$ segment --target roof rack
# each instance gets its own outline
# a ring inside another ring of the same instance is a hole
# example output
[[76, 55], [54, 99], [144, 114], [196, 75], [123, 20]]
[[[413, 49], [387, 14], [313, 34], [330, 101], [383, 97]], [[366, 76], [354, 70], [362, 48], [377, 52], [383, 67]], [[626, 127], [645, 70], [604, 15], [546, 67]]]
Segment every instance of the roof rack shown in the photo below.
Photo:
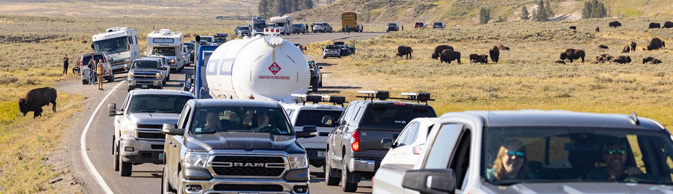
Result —
[[291, 96], [295, 96], [294, 101], [296, 103], [302, 103], [303, 106], [307, 103], [305, 102], [311, 102], [315, 104], [322, 102], [326, 102], [333, 103], [333, 105], [337, 105], [338, 104], [344, 107], [345, 100], [345, 96], [339, 96], [321, 95], [317, 95], [297, 94], [291, 94]]
[[426, 92], [415, 92], [417, 93], [407, 92], [401, 93], [402, 96], [407, 96], [404, 98], [398, 98], [390, 97], [388, 91], [358, 91], [359, 94], [366, 94], [366, 96], [357, 96], [355, 97], [360, 97], [365, 99], [365, 100], [369, 99], [373, 101], [374, 97], [380, 100], [392, 99], [405, 100], [415, 101], [419, 103], [423, 102], [427, 105], [428, 101], [433, 101], [435, 100], [430, 98], [430, 93]]

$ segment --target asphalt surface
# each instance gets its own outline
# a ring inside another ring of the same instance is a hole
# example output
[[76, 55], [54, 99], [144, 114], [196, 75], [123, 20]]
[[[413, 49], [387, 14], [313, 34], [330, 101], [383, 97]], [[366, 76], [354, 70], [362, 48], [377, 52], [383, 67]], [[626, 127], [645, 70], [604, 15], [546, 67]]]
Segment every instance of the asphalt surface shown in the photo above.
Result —
[[[92, 110], [85, 111], [84, 115], [89, 115], [93, 118], [88, 132], [85, 137], [86, 141], [85, 149], [91, 162], [104, 181], [113, 193], [160, 193], [162, 166], [151, 164], [134, 165], [131, 177], [122, 177], [113, 168], [112, 139], [114, 131], [113, 122], [113, 117], [107, 117], [107, 104], [112, 103], [116, 103], [119, 107], [127, 93], [127, 87], [125, 83], [121, 83], [119, 87], [112, 89], [117, 85], [125, 80], [127, 74], [116, 74], [115, 82], [109, 83], [105, 82], [105, 93], [112, 92], [108, 99], [103, 102], [103, 106], [94, 114]], [[336, 33], [311, 33], [303, 35], [298, 35], [284, 36], [284, 38], [294, 43], [303, 44], [322, 41], [333, 40], [362, 40], [377, 37], [384, 33], [352, 33], [348, 34]], [[84, 183], [85, 192], [90, 193], [104, 193], [105, 191], [90, 173], [87, 173], [87, 168], [81, 158], [74, 155], [73, 163], [79, 171], [77, 174]], [[310, 191], [313, 193], [343, 193], [340, 187], [336, 186], [328, 186], [324, 183], [322, 168], [311, 167], [311, 178]], [[185, 74], [193, 72], [193, 66], [189, 66], [180, 73], [172, 73], [169, 81], [164, 89], [177, 90], [181, 89], [180, 83], [184, 80]], [[367, 180], [363, 180], [359, 185], [357, 193], [371, 193], [371, 182]], [[100, 99], [88, 103], [94, 107], [98, 105], [103, 95], [98, 94], [94, 98]], [[75, 150], [79, 150], [79, 144], [73, 144]], [[100, 92], [90, 86], [92, 92]], [[80, 82], [72, 84], [82, 84]], [[88, 116], [85, 120], [89, 120]], [[83, 125], [77, 125], [83, 127]]]

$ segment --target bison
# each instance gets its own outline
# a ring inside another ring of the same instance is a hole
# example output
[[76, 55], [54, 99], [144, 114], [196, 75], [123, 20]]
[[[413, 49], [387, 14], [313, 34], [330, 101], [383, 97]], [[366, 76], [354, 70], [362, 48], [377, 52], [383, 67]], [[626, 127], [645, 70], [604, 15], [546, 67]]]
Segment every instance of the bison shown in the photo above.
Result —
[[555, 63], [560, 64], [566, 64], [564, 60], [556, 60]]
[[673, 28], [673, 22], [667, 21], [666, 21], [663, 26], [663, 28]]
[[461, 56], [461, 53], [456, 51], [445, 49], [447, 50], [443, 50], [440, 56], [440, 62], [446, 62], [450, 64], [452, 60], [457, 60], [458, 64], [462, 63], [461, 62], [460, 60]]
[[489, 49], [489, 54], [491, 58], [492, 61], [496, 63], [498, 62], [499, 58], [499, 48], [496, 46], [494, 46], [490, 51]]
[[499, 49], [497, 50], [510, 50], [510, 48], [501, 44], [498, 44], [497, 48]]
[[487, 63], [488, 57], [487, 55], [471, 54], [470, 53], [469, 58], [471, 63]]
[[625, 45], [622, 50], [622, 53], [627, 53], [631, 51], [631, 50], [629, 45]]
[[403, 46], [399, 46], [397, 50], [398, 50], [397, 54], [395, 54], [399, 57], [406, 56], [406, 59], [412, 58], [412, 53], [413, 51], [411, 47]]
[[663, 47], [665, 47], [665, 42], [658, 38], [653, 38], [647, 47], [646, 50], [657, 50]]
[[628, 56], [619, 56], [615, 58], [614, 59], [612, 62], [618, 63], [620, 64], [629, 63], [631, 62], [631, 58]]
[[634, 52], [636, 51], [636, 46], [638, 45], [634, 42], [632, 42], [630, 43], [631, 51]]
[[613, 22], [609, 22], [609, 27], [613, 27], [616, 28], [621, 26], [621, 23], [618, 21], [611, 21]]
[[448, 45], [440, 45], [436, 47], [432, 55], [432, 59], [438, 59], [441, 54], [443, 50], [447, 49], [454, 50], [454, 48]]
[[583, 63], [584, 63], [585, 53], [583, 50], [575, 49], [566, 49], [566, 51], [565, 51], [560, 54], [560, 58], [561, 60], [565, 60], [567, 59], [572, 63], [573, 61], [581, 58], [582, 62]]
[[41, 116], [42, 111], [42, 107], [46, 105], [52, 104], [52, 110], [56, 113], [56, 103], [57, 93], [56, 89], [49, 87], [42, 88], [37, 88], [29, 91], [24, 98], [19, 99], [19, 108], [25, 117], [28, 112], [33, 111], [34, 113], [34, 118]]
[[569, 29], [574, 30], [576, 30], [576, 26], [570, 26]]
[[600, 31], [599, 27], [596, 27], [595, 31], [597, 32], [601, 32]]
[[643, 59], [643, 64], [650, 62], [653, 64], [657, 64], [662, 63], [662, 61], [658, 59], [652, 57], [648, 57]]
[[596, 57], [596, 61], [599, 63], [603, 63], [612, 61], [613, 59], [613, 57], [611, 55], [607, 54], [603, 54], [601, 55], [600, 55]]
[[608, 46], [604, 45], [599, 45], [598, 48], [603, 49], [608, 49]]
[[649, 27], [650, 29], [654, 28], [658, 28], [657, 29], [661, 27], [660, 23], [649, 23]]

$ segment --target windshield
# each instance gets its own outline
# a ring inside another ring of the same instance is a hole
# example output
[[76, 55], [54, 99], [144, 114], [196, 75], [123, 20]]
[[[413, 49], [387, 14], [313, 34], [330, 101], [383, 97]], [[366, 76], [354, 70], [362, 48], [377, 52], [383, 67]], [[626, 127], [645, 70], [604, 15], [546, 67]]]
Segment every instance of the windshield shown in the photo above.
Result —
[[188, 100], [193, 98], [189, 96], [177, 95], [134, 95], [129, 105], [128, 111], [131, 113], [180, 113]]
[[128, 51], [129, 49], [128, 41], [127, 37], [119, 37], [117, 38], [109, 39], [97, 41], [93, 42], [94, 46], [94, 50], [97, 52], [104, 52], [108, 54], [118, 53], [121, 52]]
[[176, 56], [175, 49], [174, 47], [154, 47], [152, 51], [153, 56], [154, 55], [171, 56]]
[[608, 128], [552, 127], [500, 127], [485, 129], [483, 144], [481, 176], [493, 185], [507, 185], [525, 182], [630, 182], [660, 184], [673, 184], [671, 180], [673, 173], [673, 146], [670, 135], [663, 131]]
[[397, 25], [394, 23], [389, 23], [388, 26], [389, 26], [393, 27]]
[[249, 27], [247, 26], [243, 26], [238, 29], [240, 30], [249, 30]]
[[343, 111], [325, 110], [304, 110], [300, 111], [295, 122], [295, 126], [314, 125], [318, 127], [334, 127], [336, 122], [332, 122], [338, 120], [342, 112]]
[[284, 112], [279, 108], [240, 107], [214, 107], [210, 108], [202, 108], [195, 111], [190, 130], [190, 132], [198, 134], [199, 133], [230, 132], [263, 133], [268, 133], [276, 135], [288, 135], [292, 134], [292, 129], [288, 122]]
[[369, 127], [402, 130], [405, 126], [408, 123], [415, 118], [420, 117], [437, 117], [433, 108], [429, 106], [425, 105], [405, 103], [387, 103], [383, 104], [370, 104], [365, 111], [361, 123], [364, 128]]
[[[90, 59], [91, 61], [92, 56], [83, 56], [82, 59], [82, 64], [86, 66], [87, 64], [88, 66]], [[94, 61], [94, 62], [98, 62], [98, 61], [103, 59], [103, 56], [101, 55], [93, 55]]]
[[188, 43], [183, 44], [187, 47], [188, 52], [190, 52], [194, 50], [194, 44]]
[[266, 27], [267, 26], [265, 22], [261, 22], [263, 23], [256, 23], [252, 26], [256, 29], [262, 29]]
[[149, 68], [156, 69], [160, 68], [159, 63], [156, 61], [135, 61], [132, 67], [133, 68], [137, 69], [138, 68]]
[[328, 45], [327, 44], [326, 49], [338, 49], [340, 48], [336, 45]]
[[201, 40], [203, 41], [204, 40], [208, 42], [214, 42], [214, 41], [213, 37], [205, 36], [201, 36]]

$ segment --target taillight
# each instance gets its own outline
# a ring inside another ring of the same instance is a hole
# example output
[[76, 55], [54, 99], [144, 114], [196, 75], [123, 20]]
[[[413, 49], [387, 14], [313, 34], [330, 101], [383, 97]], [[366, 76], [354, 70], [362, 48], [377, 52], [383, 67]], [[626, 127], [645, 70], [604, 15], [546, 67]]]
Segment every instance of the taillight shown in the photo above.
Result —
[[104, 57], [104, 62], [107, 63], [108, 61], [107, 57]]
[[324, 49], [324, 52], [328, 52], [327, 49]]
[[359, 151], [359, 145], [360, 133], [359, 131], [355, 131], [352, 135], [351, 142], [351, 147], [352, 151], [357, 152]]
[[416, 155], [420, 155], [423, 149], [424, 144], [419, 145], [415, 146], [413, 148], [413, 154]]

